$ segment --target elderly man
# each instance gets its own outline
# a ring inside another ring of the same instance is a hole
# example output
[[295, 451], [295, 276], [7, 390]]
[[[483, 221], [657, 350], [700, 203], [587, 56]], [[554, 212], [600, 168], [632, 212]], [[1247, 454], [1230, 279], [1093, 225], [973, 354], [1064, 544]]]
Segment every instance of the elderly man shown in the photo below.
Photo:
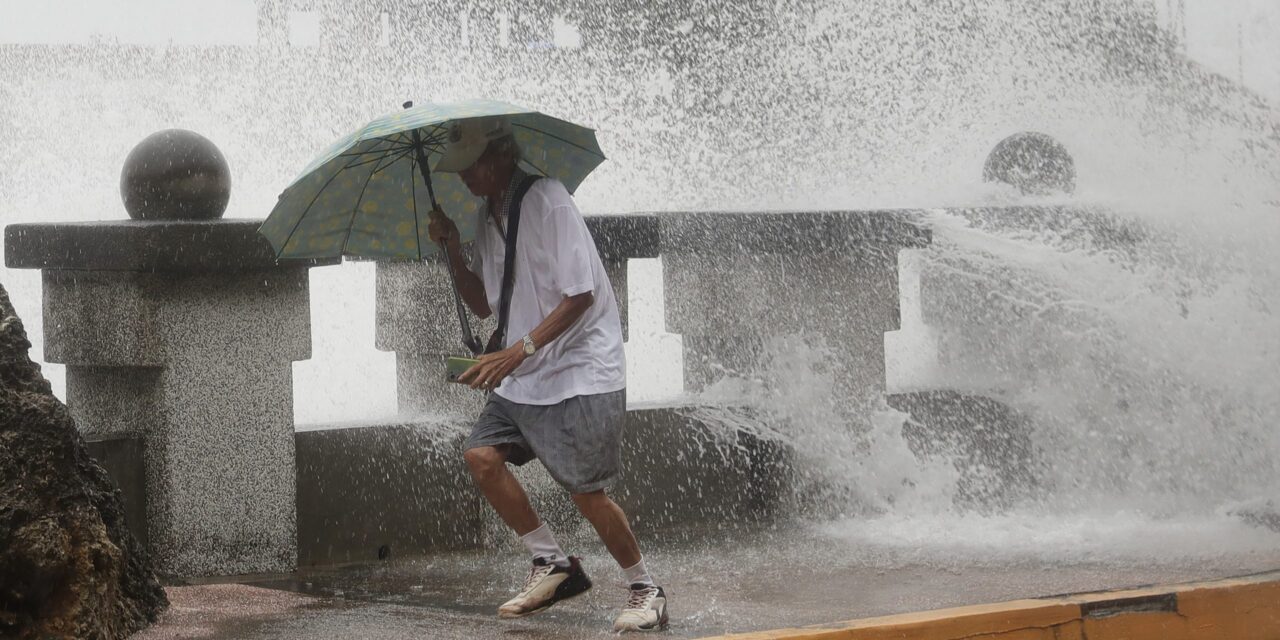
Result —
[[[507, 241], [516, 235], [506, 338], [459, 379], [491, 393], [465, 445], [465, 459], [480, 490], [507, 525], [518, 534], [532, 556], [532, 567], [521, 591], [497, 609], [503, 619], [535, 614], [592, 588], [578, 557], [565, 555], [546, 523], [542, 523], [507, 464], [521, 465], [536, 458], [566, 490], [621, 568], [631, 593], [613, 626], [618, 631], [662, 629], [668, 622], [665, 593], [651, 578], [624, 512], [604, 492], [618, 475], [621, 433], [625, 417], [625, 364], [619, 311], [609, 280], [584, 220], [564, 185], [555, 179], [529, 176], [518, 167], [520, 153], [507, 118], [464, 119], [450, 130], [450, 142], [434, 170], [457, 173], [472, 193], [485, 199], [484, 222], [479, 228], [470, 265], [462, 258], [456, 226], [436, 211], [428, 230], [433, 241], [445, 243], [462, 298], [475, 314], [484, 318], [501, 309]], [[519, 223], [508, 227], [513, 209], [518, 207]]]

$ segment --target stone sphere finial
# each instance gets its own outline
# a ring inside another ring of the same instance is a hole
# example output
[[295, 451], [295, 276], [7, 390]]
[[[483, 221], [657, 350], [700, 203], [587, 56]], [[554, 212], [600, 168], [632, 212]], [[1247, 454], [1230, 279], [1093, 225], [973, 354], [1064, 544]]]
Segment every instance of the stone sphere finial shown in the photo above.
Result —
[[1037, 132], [1019, 132], [1000, 141], [988, 155], [983, 170], [983, 180], [989, 182], [1001, 182], [1014, 186], [1026, 195], [1050, 195], [1056, 193], [1072, 193], [1075, 188], [1076, 172], [1072, 156], [1063, 145], [1051, 136]]
[[121, 196], [130, 218], [141, 220], [212, 220], [222, 217], [229, 200], [231, 181], [229, 167], [223, 155], [211, 141], [195, 132], [181, 129], [167, 129], [148, 135], [132, 149], [123, 165], [120, 183]]

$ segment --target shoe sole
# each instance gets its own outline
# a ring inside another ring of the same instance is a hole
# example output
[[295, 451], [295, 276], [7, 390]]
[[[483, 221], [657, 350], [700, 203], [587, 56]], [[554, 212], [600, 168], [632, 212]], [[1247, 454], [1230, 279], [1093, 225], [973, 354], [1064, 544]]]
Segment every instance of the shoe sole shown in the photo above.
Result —
[[636, 627], [621, 629], [615, 629], [615, 633], [636, 632], [644, 633], [649, 632], [657, 632], [666, 631], [669, 627], [669, 623], [666, 621], [662, 621], [657, 626], [643, 627]]
[[656, 625], [650, 626], [639, 626], [620, 629], [614, 629], [615, 633], [632, 632], [647, 632], [664, 631], [669, 628], [669, 617], [666, 606], [664, 604], [660, 618]]
[[[555, 594], [548, 603], [538, 608], [522, 613], [509, 613], [499, 612], [499, 619], [517, 619], [527, 617], [541, 613], [562, 602], [573, 599], [586, 593], [594, 586], [586, 575], [582, 573], [582, 580], [585, 584], [580, 585], [571, 578], [558, 585]], [[575, 591], [566, 595], [558, 595], [563, 591], [572, 590], [580, 586], [580, 590]]]

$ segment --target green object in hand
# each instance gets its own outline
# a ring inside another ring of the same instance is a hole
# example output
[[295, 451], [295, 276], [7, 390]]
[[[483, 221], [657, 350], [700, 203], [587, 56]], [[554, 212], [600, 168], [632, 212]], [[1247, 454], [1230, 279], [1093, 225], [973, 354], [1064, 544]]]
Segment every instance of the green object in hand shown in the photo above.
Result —
[[461, 375], [479, 362], [477, 359], [460, 357], [448, 357], [446, 361], [446, 381], [458, 383]]

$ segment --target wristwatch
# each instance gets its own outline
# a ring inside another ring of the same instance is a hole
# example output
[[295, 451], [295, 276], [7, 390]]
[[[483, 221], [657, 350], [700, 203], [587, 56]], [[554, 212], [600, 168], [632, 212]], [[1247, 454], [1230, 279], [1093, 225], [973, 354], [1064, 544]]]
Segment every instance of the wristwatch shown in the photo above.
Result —
[[537, 349], [530, 335], [525, 335], [522, 339], [524, 352], [526, 356], [531, 356], [535, 354]]

